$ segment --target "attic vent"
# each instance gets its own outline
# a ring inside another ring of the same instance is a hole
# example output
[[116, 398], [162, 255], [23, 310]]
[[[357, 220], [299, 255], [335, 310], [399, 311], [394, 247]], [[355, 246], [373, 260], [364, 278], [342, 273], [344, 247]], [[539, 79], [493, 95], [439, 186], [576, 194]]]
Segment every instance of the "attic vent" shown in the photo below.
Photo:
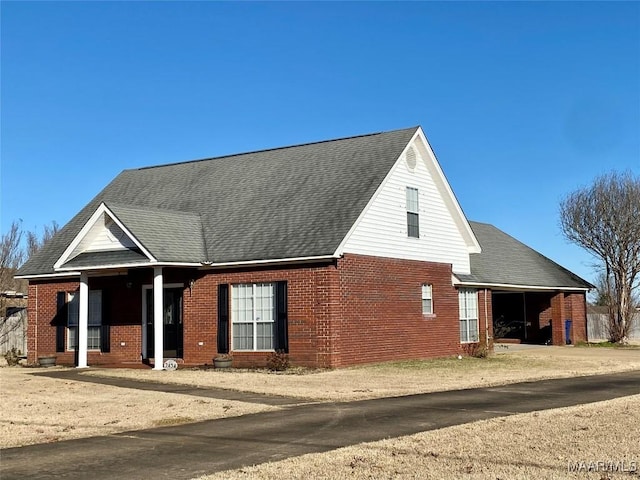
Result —
[[410, 170], [414, 170], [416, 166], [417, 162], [417, 158], [416, 153], [413, 147], [409, 147], [406, 154], [406, 163], [408, 167]]

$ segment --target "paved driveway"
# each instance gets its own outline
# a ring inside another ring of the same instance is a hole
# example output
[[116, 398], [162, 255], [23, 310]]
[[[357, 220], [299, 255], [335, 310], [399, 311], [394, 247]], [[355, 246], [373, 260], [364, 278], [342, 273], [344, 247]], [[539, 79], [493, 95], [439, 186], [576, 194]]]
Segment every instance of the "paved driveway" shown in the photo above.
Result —
[[271, 461], [312, 452], [320, 452], [358, 443], [405, 435], [488, 418], [599, 401], [640, 393], [640, 371], [615, 374], [529, 382], [496, 387], [435, 393], [343, 403], [328, 403], [294, 406], [277, 411], [197, 423], [10, 449], [2, 451], [0, 476], [3, 480], [28, 478], [33, 480], [58, 478], [89, 479], [141, 479], [156, 478], [189, 479], [203, 474]]

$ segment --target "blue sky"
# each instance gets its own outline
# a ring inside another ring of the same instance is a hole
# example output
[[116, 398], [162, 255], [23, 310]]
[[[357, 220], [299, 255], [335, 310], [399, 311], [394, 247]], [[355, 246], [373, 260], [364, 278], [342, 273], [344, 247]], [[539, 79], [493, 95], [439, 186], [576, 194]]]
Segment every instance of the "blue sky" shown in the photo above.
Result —
[[295, 144], [422, 125], [468, 219], [491, 223], [588, 279], [593, 279], [590, 255], [564, 240], [559, 230], [558, 203], [563, 196], [611, 169], [640, 171], [640, 2], [385, 2], [317, 3], [117, 2], [1, 2], [1, 202], [1, 230], [20, 217], [26, 229], [40, 228], [53, 220], [63, 225], [123, 169]]

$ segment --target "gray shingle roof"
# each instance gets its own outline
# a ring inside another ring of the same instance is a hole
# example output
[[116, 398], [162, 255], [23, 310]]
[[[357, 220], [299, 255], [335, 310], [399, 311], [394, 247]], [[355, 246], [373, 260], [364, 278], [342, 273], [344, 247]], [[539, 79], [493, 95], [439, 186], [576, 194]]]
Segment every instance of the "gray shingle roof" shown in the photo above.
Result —
[[591, 288], [591, 284], [543, 255], [522, 243], [490, 224], [475, 222], [469, 222], [482, 248], [482, 253], [470, 255], [471, 275], [455, 275], [463, 282], [480, 284], [530, 286], [544, 287]]
[[[162, 166], [125, 170], [87, 205], [20, 269], [19, 275], [36, 275], [54, 273], [53, 265], [102, 202], [111, 207], [132, 232], [161, 260], [227, 262], [307, 257], [333, 254], [419, 127], [408, 129]], [[203, 234], [202, 243], [195, 238], [199, 220]], [[152, 210], [162, 210], [155, 219], [148, 213]], [[201, 247], [203, 258], [197, 258]]]
[[106, 205], [156, 259], [163, 262], [178, 262], [195, 263], [205, 261], [207, 257], [204, 244], [204, 234], [200, 214], [196, 213], [144, 208], [140, 207], [127, 207], [110, 203]]

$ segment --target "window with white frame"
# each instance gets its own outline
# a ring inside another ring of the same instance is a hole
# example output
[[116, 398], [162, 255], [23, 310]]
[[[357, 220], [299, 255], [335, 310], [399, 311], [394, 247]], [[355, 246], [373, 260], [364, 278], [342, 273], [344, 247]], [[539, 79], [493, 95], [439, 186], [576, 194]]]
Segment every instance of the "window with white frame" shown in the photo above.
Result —
[[431, 284], [422, 284], [422, 314], [429, 315], [434, 313], [433, 305], [432, 286]]
[[474, 289], [459, 289], [459, 296], [460, 330], [460, 339], [461, 343], [465, 343], [478, 342], [479, 338], [478, 319], [478, 308], [477, 291]]
[[[101, 344], [102, 304], [102, 290], [90, 290], [89, 295], [88, 330], [88, 341], [87, 346], [88, 350], [100, 350]], [[67, 333], [67, 350], [74, 350], [77, 348], [78, 336], [79, 312], [79, 292], [67, 293], [68, 310]]]
[[415, 238], [419, 238], [419, 211], [418, 188], [406, 187], [406, 197], [407, 219], [407, 232], [409, 237]]
[[231, 298], [232, 342], [233, 350], [258, 351], [274, 349], [275, 296], [275, 283], [257, 283], [253, 284], [244, 284], [232, 285]]

